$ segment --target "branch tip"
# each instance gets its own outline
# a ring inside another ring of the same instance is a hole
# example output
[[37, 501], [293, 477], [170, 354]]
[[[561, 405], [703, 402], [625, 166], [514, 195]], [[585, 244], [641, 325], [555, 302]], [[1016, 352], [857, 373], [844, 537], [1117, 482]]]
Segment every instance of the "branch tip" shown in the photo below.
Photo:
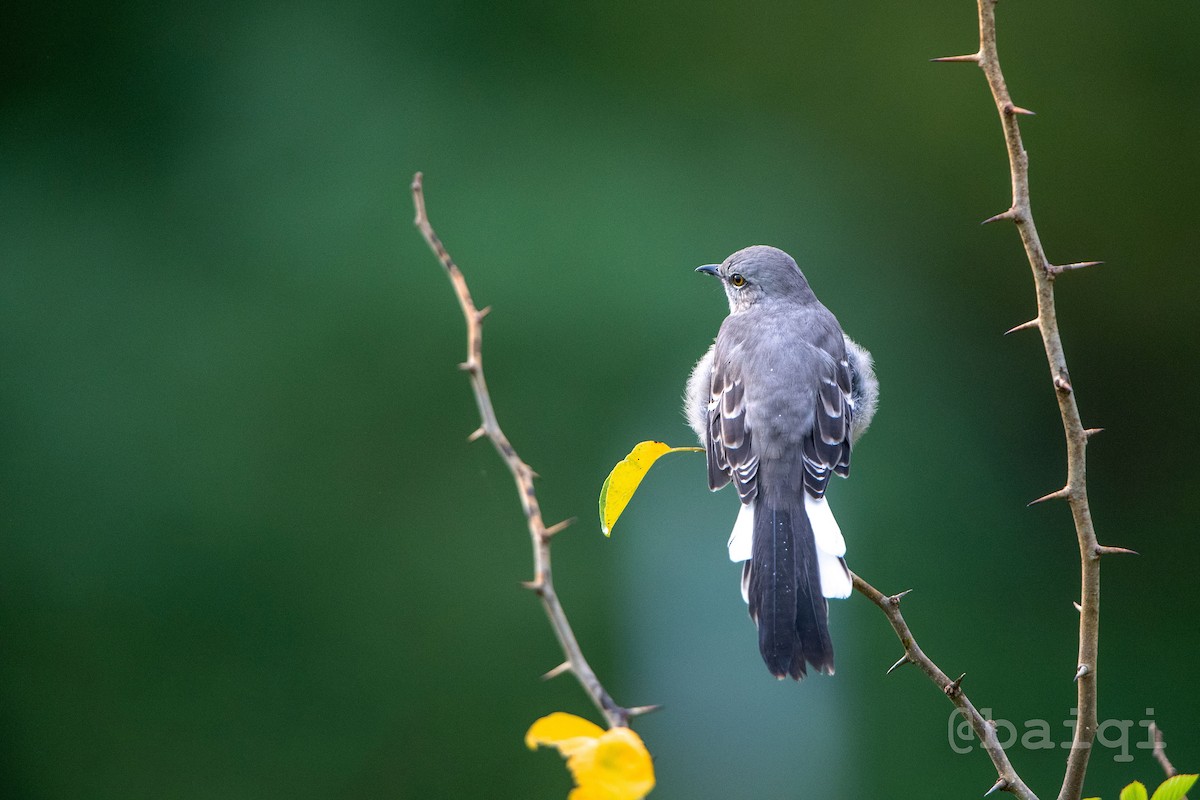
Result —
[[481, 323], [484, 319], [491, 311], [492, 307], [490, 305], [478, 310], [477, 310], [475, 315], [475, 319], [477, 323]]
[[1067, 499], [1070, 495], [1070, 491], [1068, 487], [1064, 487], [1061, 489], [1050, 493], [1034, 500], [1028, 503], [1026, 507], [1030, 507], [1050, 500]]
[[889, 675], [901, 666], [911, 662], [907, 653], [885, 671], [885, 675]]
[[1165, 744], [1162, 731], [1153, 720], [1149, 729], [1154, 741], [1153, 750], [1153, 756], [1159, 764], [1168, 778], [1177, 775], [1178, 771], [1170, 761], [1165, 753]]
[[413, 196], [415, 213], [414, 221], [414, 225], [420, 228], [427, 222], [427, 219], [423, 194], [423, 173], [418, 171], [414, 176], [411, 185], [411, 191]]
[[1089, 428], [1084, 430], [1084, 435], [1089, 439], [1099, 433], [1103, 432], [1106, 429], [1098, 427], [1096, 428]]
[[468, 435], [467, 440], [469, 442], [474, 442], [481, 438], [487, 434], [485, 426], [481, 426]]
[[1011, 328], [1004, 333], [1005, 336], [1017, 332], [1025, 330], [1037, 328], [1039, 325], [1039, 318], [1035, 318]]
[[997, 781], [988, 791], [984, 793], [985, 797], [993, 794], [998, 791], [1004, 790], [1008, 788], [1009, 784], [1008, 780], [1002, 777], [997, 780]]

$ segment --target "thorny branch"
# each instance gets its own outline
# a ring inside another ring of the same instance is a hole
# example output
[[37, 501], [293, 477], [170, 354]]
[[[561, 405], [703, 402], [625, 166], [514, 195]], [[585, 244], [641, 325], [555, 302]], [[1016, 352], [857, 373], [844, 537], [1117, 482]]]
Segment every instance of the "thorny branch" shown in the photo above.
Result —
[[481, 418], [481, 426], [468, 437], [472, 441], [487, 436], [512, 474], [527, 522], [533, 548], [534, 578], [522, 585], [538, 594], [566, 658], [564, 663], [547, 673], [546, 678], [569, 672], [573, 673], [611, 727], [626, 726], [631, 717], [654, 710], [655, 706], [628, 708], [618, 705], [604, 688], [585, 658], [556, 593], [552, 578], [550, 545], [552, 537], [575, 521], [571, 519], [546, 527], [534, 487], [535, 473], [519, 456], [498, 424], [485, 379], [482, 361], [482, 322], [490, 309], [475, 306], [465, 279], [429, 223], [424, 203], [422, 173], [416, 173], [411, 186], [416, 214], [414, 223], [446, 271], [460, 304], [467, 328], [467, 360], [459, 366], [468, 374]]
[[1070, 378], [1056, 318], [1054, 289], [1055, 279], [1064, 272], [1094, 266], [1101, 262], [1082, 262], [1054, 266], [1046, 256], [1035, 225], [1030, 202], [1029, 165], [1019, 129], [1018, 117], [1034, 113], [1013, 104], [1000, 65], [996, 43], [995, 0], [977, 0], [981, 44], [975, 53], [933, 60], [977, 63], [984, 73], [1001, 120], [1009, 159], [1012, 184], [1012, 201], [1009, 209], [984, 221], [1011, 220], [1017, 226], [1034, 278], [1038, 312], [1036, 318], [1009, 331], [1037, 328], [1042, 338], [1065, 433], [1067, 457], [1067, 477], [1065, 486], [1029, 504], [1058, 499], [1067, 499], [1072, 514], [1080, 552], [1081, 574], [1079, 649], [1073, 676], [1077, 685], [1077, 723], [1058, 800], [1079, 800], [1089, 757], [1097, 727], [1097, 662], [1099, 621], [1100, 559], [1102, 555], [1133, 552], [1126, 549], [1099, 545], [1088, 504], [1085, 451], [1089, 437], [1100, 430], [1083, 428]]
[[907, 662], [916, 665], [943, 692], [964, 716], [997, 770], [998, 779], [986, 794], [1004, 790], [1023, 800], [1038, 800], [1036, 796], [1019, 776], [999, 742], [994, 724], [981, 715], [962, 688], [964, 675], [952, 680], [922, 651], [900, 610], [900, 601], [907, 591], [891, 596], [884, 594], [857, 575], [852, 574], [854, 588], [882, 610], [904, 647], [904, 656], [889, 669], [889, 673]]

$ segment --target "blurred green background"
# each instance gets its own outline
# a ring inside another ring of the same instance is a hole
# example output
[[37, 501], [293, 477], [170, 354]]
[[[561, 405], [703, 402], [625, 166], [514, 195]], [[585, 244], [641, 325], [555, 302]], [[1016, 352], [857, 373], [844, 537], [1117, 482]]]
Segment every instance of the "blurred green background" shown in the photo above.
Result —
[[[956, 754], [947, 739], [951, 705], [914, 669], [883, 676], [902, 650], [881, 615], [858, 596], [832, 607], [838, 676], [778, 684], [762, 668], [724, 544], [737, 504], [706, 491], [702, 458], [676, 455], [657, 468], [609, 541], [594, 522], [596, 492], [608, 468], [642, 438], [689, 443], [678, 401], [687, 375], [726, 313], [718, 287], [690, 271], [751, 243], [773, 243], [796, 255], [821, 298], [876, 356], [884, 403], [848, 480], [831, 489], [854, 569], [887, 591], [915, 588], [905, 610], [926, 651], [1001, 719], [1048, 721], [1055, 742], [1065, 740], [1074, 694], [1077, 552], [1066, 506], [1024, 504], [1062, 484], [1065, 458], [1053, 395], [1037, 334], [999, 335], [1034, 312], [1030, 276], [1013, 226], [977, 224], [1009, 204], [1008, 168], [995, 112], [978, 69], [926, 60], [975, 49], [975, 6], [968, 0], [910, 3], [251, 3], [34, 5], [10, 9], [0, 60], [0, 796], [16, 798], [565, 798], [570, 782], [558, 756], [523, 749], [526, 726], [554, 709], [598, 717], [572, 679], [537, 680], [561, 659], [537, 601], [517, 585], [532, 574], [528, 541], [509, 476], [488, 444], [464, 441], [478, 419], [463, 375], [464, 327], [447, 280], [411, 225], [410, 177], [423, 169], [432, 219], [490, 316], [484, 356], [501, 424], [537, 471], [547, 518], [581, 517], [554, 545], [559, 591], [590, 659], [619, 702], [667, 706], [636, 725], [657, 759], [657, 798], [979, 796], [995, 778], [982, 753]], [[1010, 1], [1000, 6], [1000, 49], [1015, 101], [1040, 113], [1024, 121], [1037, 219], [1052, 260], [1105, 259], [1106, 266], [1059, 280], [1059, 317], [1085, 424], [1107, 429], [1089, 450], [1091, 502], [1102, 540], [1143, 554], [1104, 562], [1100, 718], [1131, 721], [1128, 746], [1096, 749], [1087, 790], [1110, 797], [1128, 780], [1158, 781], [1139, 720], [1158, 720], [1177, 767], [1200, 769], [1196, 576], [1197, 132], [1200, 121], [1200, 5]], [[1065, 751], [1013, 747], [1011, 758], [1042, 797], [1056, 794]]]

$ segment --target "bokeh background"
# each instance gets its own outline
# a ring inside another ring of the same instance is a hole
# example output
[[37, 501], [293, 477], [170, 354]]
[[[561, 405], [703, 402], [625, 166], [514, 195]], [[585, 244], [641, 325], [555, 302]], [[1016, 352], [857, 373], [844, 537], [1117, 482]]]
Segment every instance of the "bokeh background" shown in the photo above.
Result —
[[[1053, 395], [1037, 334], [1000, 335], [1034, 313], [1031, 280], [1014, 229], [977, 223], [1008, 206], [1010, 178], [996, 115], [978, 69], [927, 60], [975, 49], [975, 5], [968, 0], [910, 3], [250, 3], [33, 4], [7, 10], [0, 70], [0, 796], [16, 798], [565, 798], [570, 782], [556, 754], [526, 752], [521, 736], [536, 717], [559, 709], [599, 718], [572, 679], [537, 680], [561, 659], [536, 599], [517, 586], [532, 573], [528, 541], [509, 476], [487, 443], [466, 443], [477, 417], [463, 374], [464, 327], [448, 282], [411, 225], [410, 176], [423, 169], [432, 218], [489, 317], [484, 360], [502, 425], [537, 471], [547, 517], [581, 519], [555, 542], [557, 586], [591, 662], [621, 703], [666, 705], [636, 725], [657, 759], [658, 798], [979, 796], [995, 779], [985, 756], [950, 748], [951, 705], [914, 669], [883, 676], [902, 651], [880, 614], [859, 597], [833, 605], [838, 676], [778, 684], [762, 668], [724, 545], [736, 502], [706, 491], [702, 458], [674, 455], [655, 470], [609, 541], [593, 519], [605, 472], [639, 439], [689, 440], [678, 409], [683, 382], [726, 313], [718, 286], [691, 271], [750, 243], [774, 243], [797, 256], [821, 298], [877, 357], [884, 404], [847, 480], [830, 492], [857, 571], [887, 591], [914, 588], [905, 610], [926, 651], [1022, 735], [1045, 719], [1054, 743], [1066, 740], [1074, 695], [1077, 552], [1066, 506], [1024, 504], [1062, 484], [1065, 458]], [[1128, 780], [1158, 781], [1141, 721], [1158, 720], [1178, 767], [1200, 769], [1196, 571], [1197, 133], [1200, 122], [1200, 5], [1180, 1], [1142, 6], [1108, 0], [1002, 4], [1000, 51], [1016, 102], [1039, 112], [1024, 121], [1037, 221], [1054, 261], [1104, 259], [1105, 266], [1059, 280], [1059, 316], [1085, 424], [1106, 428], [1088, 451], [1091, 500], [1102, 541], [1141, 552], [1104, 562], [1100, 717], [1129, 723], [1127, 746], [1096, 749], [1087, 791], [1112, 798]], [[1056, 794], [1065, 751], [1015, 744], [1010, 756], [1042, 797]]]

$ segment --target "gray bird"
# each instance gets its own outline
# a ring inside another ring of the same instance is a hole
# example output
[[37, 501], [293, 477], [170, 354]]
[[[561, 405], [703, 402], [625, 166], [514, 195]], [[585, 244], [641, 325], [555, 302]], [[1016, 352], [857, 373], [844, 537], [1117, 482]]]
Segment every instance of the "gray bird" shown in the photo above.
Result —
[[829, 675], [834, 673], [833, 647], [829, 636], [826, 597], [846, 598], [851, 593], [851, 579], [844, 560], [845, 542], [824, 496], [830, 474], [848, 475], [852, 444], [867, 428], [877, 407], [878, 387], [869, 353], [845, 336], [836, 318], [817, 299], [795, 261], [783, 251], [769, 246], [754, 246], [736, 252], [719, 265], [700, 266], [696, 271], [720, 277], [731, 307], [710, 350], [699, 360], [688, 381], [685, 414], [706, 452], [709, 486], [714, 491], [733, 481], [742, 505], [728, 544], [730, 559], [743, 562], [742, 595], [758, 628], [760, 653], [771, 673], [780, 678], [789, 675], [798, 680], [806, 676], [806, 664]]

